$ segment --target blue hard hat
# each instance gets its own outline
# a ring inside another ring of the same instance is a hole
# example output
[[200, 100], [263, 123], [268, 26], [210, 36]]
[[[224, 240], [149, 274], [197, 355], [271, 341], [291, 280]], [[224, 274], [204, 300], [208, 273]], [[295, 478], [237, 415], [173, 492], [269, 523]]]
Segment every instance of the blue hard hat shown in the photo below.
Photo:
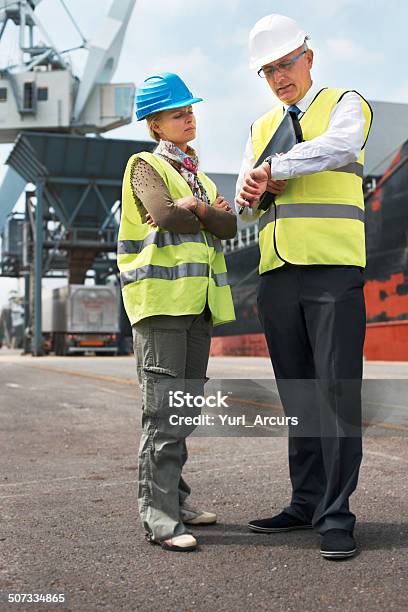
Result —
[[137, 89], [135, 100], [136, 106], [136, 114], [138, 122], [153, 113], [165, 110], [173, 109], [191, 105], [203, 99], [194, 97], [183, 81], [177, 74], [171, 73], [164, 73], [148, 77]]

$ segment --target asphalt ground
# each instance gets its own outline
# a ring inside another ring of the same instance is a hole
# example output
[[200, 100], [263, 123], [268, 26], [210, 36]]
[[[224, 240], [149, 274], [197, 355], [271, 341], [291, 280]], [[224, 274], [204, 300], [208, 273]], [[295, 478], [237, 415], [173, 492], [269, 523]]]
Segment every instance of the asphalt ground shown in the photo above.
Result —
[[[360, 553], [351, 560], [336, 562], [324, 560], [319, 555], [320, 536], [312, 531], [268, 535], [250, 533], [246, 527], [248, 519], [273, 515], [287, 503], [290, 494], [285, 439], [281, 437], [190, 437], [185, 477], [193, 488], [192, 502], [197, 506], [218, 512], [218, 525], [195, 529], [200, 545], [199, 550], [188, 554], [169, 553], [146, 542], [138, 519], [136, 494], [137, 452], [140, 429], [140, 395], [134, 380], [134, 365], [131, 358], [40, 358], [23, 357], [0, 350], [0, 441], [1, 455], [0, 488], [0, 591], [16, 593], [66, 593], [70, 611], [210, 611], [267, 610], [313, 611], [324, 610], [352, 611], [408, 610], [408, 476], [408, 435], [395, 424], [377, 436], [367, 436], [359, 485], [350, 505], [359, 518], [355, 532]], [[209, 368], [210, 375], [225, 378], [268, 376], [268, 360], [214, 357]], [[366, 364], [366, 376], [390, 378], [407, 378], [408, 364]], [[24, 609], [21, 604], [1, 604], [2, 611]], [[51, 607], [30, 604], [26, 609], [48, 611]]]

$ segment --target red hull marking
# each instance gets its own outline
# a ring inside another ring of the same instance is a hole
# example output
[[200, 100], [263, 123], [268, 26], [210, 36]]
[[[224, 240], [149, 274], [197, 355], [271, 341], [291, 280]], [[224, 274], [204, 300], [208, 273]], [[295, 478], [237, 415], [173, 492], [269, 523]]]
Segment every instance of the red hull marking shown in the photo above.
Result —
[[263, 334], [247, 334], [231, 336], [212, 337], [210, 356], [259, 356], [268, 357], [269, 355], [265, 338]]
[[[408, 361], [408, 321], [394, 321], [368, 324], [366, 330], [366, 336], [364, 348], [364, 355], [367, 360], [394, 361]], [[212, 337], [210, 356], [249, 356], [268, 357], [269, 355], [265, 339], [263, 334], [244, 334], [242, 335], [220, 337]]]
[[392, 161], [390, 165], [384, 173], [379, 182], [380, 187], [383, 183], [384, 183], [388, 176], [392, 171], [394, 167], [398, 164], [401, 159], [401, 151], [400, 149]]
[[[377, 212], [381, 208], [382, 196], [382, 187], [383, 183], [387, 180], [388, 175], [392, 172], [394, 168], [399, 162], [401, 158], [401, 152], [399, 151], [383, 175], [378, 183], [373, 195], [371, 196], [372, 198], [370, 205], [373, 212]], [[370, 198], [367, 200], [370, 201]]]
[[[397, 286], [404, 283], [404, 273], [398, 273], [393, 275], [386, 281], [377, 281], [375, 280], [367, 281], [364, 291], [365, 295], [367, 312], [367, 319], [369, 320], [383, 313], [390, 318], [395, 318], [408, 313], [408, 295], [397, 295]], [[382, 300], [380, 295], [381, 291], [386, 296]]]
[[403, 321], [399, 322], [372, 323], [367, 325], [364, 349], [364, 355], [367, 360], [394, 361], [408, 361], [408, 321]]

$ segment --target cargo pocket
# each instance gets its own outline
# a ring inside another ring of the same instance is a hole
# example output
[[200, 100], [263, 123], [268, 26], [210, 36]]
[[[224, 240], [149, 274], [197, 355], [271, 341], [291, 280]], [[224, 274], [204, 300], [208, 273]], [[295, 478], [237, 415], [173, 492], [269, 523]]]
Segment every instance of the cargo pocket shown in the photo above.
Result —
[[142, 386], [144, 411], [147, 416], [157, 419], [168, 418], [170, 412], [169, 405], [169, 401], [175, 392], [184, 388], [183, 380], [177, 377], [176, 371], [158, 366], [145, 365], [143, 368], [143, 382]]
[[[199, 409], [190, 406], [186, 398], [186, 390], [191, 391], [188, 384], [190, 381], [175, 376], [175, 372], [161, 368], [153, 367], [144, 369], [144, 411], [152, 423], [160, 439], [163, 434], [168, 442], [185, 438], [193, 432], [197, 425], [190, 418], [200, 413]], [[160, 444], [156, 438], [155, 447]]]

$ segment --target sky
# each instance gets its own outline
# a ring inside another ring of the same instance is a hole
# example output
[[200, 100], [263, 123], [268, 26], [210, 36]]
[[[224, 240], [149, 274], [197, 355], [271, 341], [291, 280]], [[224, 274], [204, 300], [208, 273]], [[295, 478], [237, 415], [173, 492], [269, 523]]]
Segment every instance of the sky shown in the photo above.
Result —
[[[118, 67], [112, 82], [133, 82], [137, 84], [156, 72], [176, 72], [182, 77], [195, 96], [203, 97], [204, 101], [194, 106], [198, 127], [198, 137], [193, 144], [198, 152], [203, 170], [211, 172], [238, 172], [249, 128], [252, 122], [276, 103], [267, 83], [250, 70], [248, 64], [248, 33], [258, 19], [273, 12], [285, 14], [295, 19], [311, 36], [309, 46], [316, 52], [312, 76], [317, 85], [355, 89], [369, 99], [408, 103], [408, 75], [405, 56], [406, 25], [408, 21], [408, 2], [400, 0], [298, 0], [293, 4], [280, 0], [137, 0], [127, 30]], [[42, 0], [36, 11], [58, 48], [63, 49], [80, 44], [80, 38], [61, 7], [59, 0]], [[85, 37], [92, 40], [111, 4], [110, 0], [65, 0]], [[145, 122], [134, 123], [110, 132], [109, 137], [143, 139], [148, 137]], [[10, 35], [0, 48], [1, 67], [15, 56], [16, 46]], [[86, 58], [86, 50], [70, 54], [74, 72], [80, 77]], [[0, 146], [0, 182], [5, 171], [4, 164], [12, 144]], [[4, 303], [9, 286], [15, 288], [16, 282], [0, 279], [0, 304]]]

